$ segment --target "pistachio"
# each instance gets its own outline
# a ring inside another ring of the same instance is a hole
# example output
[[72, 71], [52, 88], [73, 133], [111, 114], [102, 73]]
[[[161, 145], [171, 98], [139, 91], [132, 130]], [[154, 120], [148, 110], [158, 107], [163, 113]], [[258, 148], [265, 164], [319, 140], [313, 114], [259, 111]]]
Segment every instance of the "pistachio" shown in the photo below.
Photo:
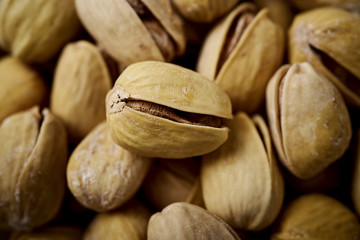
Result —
[[267, 87], [266, 99], [267, 114], [269, 121], [272, 137], [280, 159], [290, 172], [299, 178], [306, 179], [312, 178], [321, 172], [330, 164], [342, 156], [346, 149], [348, 148], [351, 137], [351, 124], [349, 114], [343, 99], [336, 87], [327, 79], [316, 71], [309, 63], [305, 62], [292, 65], [285, 65], [278, 70], [270, 81]]
[[284, 31], [271, 20], [268, 16], [268, 10], [264, 9], [256, 14], [254, 5], [250, 3], [242, 3], [216, 25], [208, 34], [201, 49], [197, 65], [197, 71], [201, 74], [213, 80], [218, 84], [229, 94], [234, 111], [239, 111], [254, 112], [260, 107], [264, 100], [266, 84], [282, 62], [284, 47]]
[[152, 215], [149, 222], [148, 231], [148, 239], [151, 240], [157, 239], [170, 240], [180, 240], [184, 239], [193, 240], [197, 239], [220, 240], [225, 239], [227, 240], [240, 239], [231, 227], [218, 217], [210, 213], [201, 207], [187, 203], [179, 202], [170, 205], [163, 209], [162, 212]]
[[357, 137], [357, 146], [355, 156], [355, 163], [353, 172], [352, 187], [352, 198], [355, 209], [357, 212], [359, 216], [360, 214], [360, 130], [358, 130]]
[[321, 7], [330, 6], [341, 8], [346, 9], [344, 10], [360, 13], [360, 2], [357, 0], [340, 0], [342, 1], [336, 0], [291, 0], [290, 2], [298, 9], [302, 11]]
[[6, 117], [14, 113], [45, 102], [46, 94], [46, 87], [44, 82], [38, 74], [32, 69], [14, 57], [7, 56], [7, 57], [0, 58], [0, 106], [0, 122]]
[[217, 150], [204, 156], [202, 160], [201, 175], [201, 182], [203, 193], [204, 202], [207, 209], [225, 220], [228, 224], [237, 229], [256, 230], [261, 230], [268, 226], [273, 222], [280, 211], [284, 195], [284, 185], [281, 173], [278, 168], [272, 148], [270, 133], [263, 119], [259, 115], [255, 115], [251, 120], [245, 113], [239, 112], [232, 120], [228, 120], [226, 123], [230, 130], [229, 139]]
[[0, 0], [0, 46], [8, 52], [26, 62], [44, 62], [54, 57], [65, 43], [71, 39], [80, 30], [80, 23], [76, 14], [74, 0], [66, 0], [62, 1], [52, 0], [32, 0], [34, 1], [20, 0], [15, 1], [9, 0]]
[[48, 226], [40, 228], [39, 228], [30, 232], [13, 232], [9, 240], [63, 240], [77, 240], [81, 239], [82, 231], [81, 229], [77, 227], [63, 226]]
[[114, 143], [105, 122], [103, 122], [90, 132], [76, 148], [73, 152], [68, 163], [67, 170], [67, 177], [68, 187], [78, 201], [86, 207], [99, 212], [115, 209], [131, 198], [136, 192], [140, 186], [150, 166], [150, 159], [138, 156], [123, 149]]
[[291, 9], [291, 5], [289, 1], [287, 0], [254, 0], [255, 4], [260, 8], [258, 9], [264, 8], [268, 8], [270, 17], [273, 21], [279, 25], [280, 25], [286, 32], [289, 27], [291, 23], [293, 15]]
[[61, 118], [67, 127], [70, 139], [74, 142], [78, 142], [90, 132], [96, 125], [105, 120], [106, 116], [104, 107], [106, 94], [111, 88], [112, 82], [109, 70], [106, 63], [100, 51], [93, 45], [85, 40], [73, 43], [69, 43], [64, 49], [57, 64], [55, 73], [50, 102], [50, 107], [51, 111]]
[[120, 75], [113, 88], [107, 95], [106, 102], [107, 121], [115, 142], [129, 151], [144, 156], [166, 158], [185, 158], [204, 154], [214, 150], [227, 140], [228, 128], [221, 126], [221, 118], [232, 118], [230, 100], [224, 91], [214, 83], [195, 72], [172, 64], [152, 61], [132, 64]]
[[360, 41], [358, 37], [360, 34], [360, 15], [350, 13], [340, 9], [329, 7], [324, 7], [305, 12], [296, 16], [291, 26], [289, 33], [289, 57], [290, 63], [294, 63], [306, 61], [310, 62], [314, 67], [317, 70], [327, 77], [340, 91], [348, 103], [360, 108]]
[[100, 2], [93, 0], [76, 0], [76, 7], [81, 20], [90, 33], [105, 49], [108, 53], [118, 61], [128, 65], [132, 63], [147, 60], [170, 61], [176, 56], [182, 54], [185, 49], [185, 38], [182, 20], [172, 9], [170, 0], [108, 0]]
[[65, 128], [60, 120], [45, 108], [41, 115], [37, 106], [28, 110], [11, 115], [3, 121], [0, 128], [0, 228], [10, 228], [18, 230], [32, 229], [45, 223], [54, 217], [60, 208], [65, 191], [65, 172], [67, 157], [67, 145]]
[[279, 220], [279, 224], [271, 237], [272, 240], [299, 239], [315, 240], [322, 239], [347, 240], [360, 238], [360, 224], [355, 214], [340, 202], [328, 196], [320, 194], [307, 194], [299, 197], [291, 202], [284, 210]]

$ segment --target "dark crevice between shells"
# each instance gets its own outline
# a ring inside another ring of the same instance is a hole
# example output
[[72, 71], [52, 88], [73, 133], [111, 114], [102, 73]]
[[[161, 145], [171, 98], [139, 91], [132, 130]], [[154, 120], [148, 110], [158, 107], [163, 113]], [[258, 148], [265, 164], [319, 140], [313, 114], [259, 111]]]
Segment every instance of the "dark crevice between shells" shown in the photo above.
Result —
[[140, 100], [132, 100], [128, 99], [124, 100], [125, 106], [133, 109], [134, 110], [142, 112], [177, 122], [182, 123], [194, 125], [214, 127], [219, 128], [222, 124], [222, 120], [220, 117], [212, 116], [204, 114], [191, 113], [182, 111], [158, 104]]
[[226, 42], [225, 42], [223, 47], [221, 53], [217, 66], [217, 74], [218, 74], [221, 68], [232, 52], [233, 51], [240, 40], [243, 34], [255, 16], [255, 14], [251, 12], [245, 12], [241, 14], [240, 14], [233, 22], [227, 34], [226, 38]]
[[102, 48], [98, 46], [99, 51], [107, 67], [113, 85], [114, 83], [119, 76], [120, 74], [119, 63], [106, 52], [105, 49]]
[[136, 12], [148, 30], [155, 42], [159, 48], [165, 60], [166, 61], [170, 61], [174, 58], [176, 50], [176, 45], [172, 37], [168, 34], [166, 30], [161, 24], [154, 16], [148, 8], [139, 0], [126, 0]]
[[358, 78], [348, 70], [342, 66], [328, 55], [324, 52], [309, 44], [309, 46], [311, 49], [320, 60], [325, 67], [333, 74], [345, 85], [352, 91], [356, 93], [358, 95], [360, 95], [360, 79]]

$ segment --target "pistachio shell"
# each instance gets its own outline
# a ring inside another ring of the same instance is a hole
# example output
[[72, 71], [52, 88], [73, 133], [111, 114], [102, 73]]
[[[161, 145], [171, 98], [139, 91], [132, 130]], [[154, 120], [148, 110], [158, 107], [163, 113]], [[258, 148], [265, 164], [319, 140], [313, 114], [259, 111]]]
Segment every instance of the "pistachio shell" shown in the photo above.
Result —
[[61, 205], [65, 190], [65, 170], [67, 158], [67, 146], [65, 129], [61, 121], [46, 109], [42, 111], [42, 116], [39, 112], [39, 107], [33, 107], [31, 109], [11, 115], [2, 122], [0, 130], [0, 227], [7, 227], [20, 230], [33, 228], [42, 225], [51, 219], [58, 211]]
[[307, 179], [314, 177], [323, 170], [331, 163], [341, 157], [349, 145], [351, 137], [351, 124], [349, 114], [346, 106], [339, 92], [331, 82], [321, 75], [307, 62], [291, 65], [285, 65], [278, 70], [270, 81], [267, 90], [267, 113], [273, 140], [282, 163], [298, 178]]
[[15, 1], [9, 0], [0, 0], [0, 46], [15, 56], [27, 62], [44, 62], [55, 56], [64, 44], [72, 38], [80, 30], [80, 24], [75, 9], [74, 0], [66, 0], [62, 1], [52, 0], [32, 0], [34, 1], [20, 0]]
[[352, 183], [352, 198], [355, 209], [357, 212], [359, 216], [360, 214], [360, 132], [358, 129], [357, 138], [357, 146], [355, 156], [355, 163], [353, 176]]
[[270, 134], [264, 121], [260, 116], [256, 115], [252, 121], [245, 113], [241, 112], [235, 115], [234, 119], [227, 121], [227, 125], [230, 129], [229, 138], [226, 143], [217, 150], [204, 156], [202, 160], [201, 177], [201, 182], [205, 206], [211, 212], [217, 215], [223, 219], [230, 225], [235, 228], [250, 230], [259, 230], [263, 229], [272, 223], [275, 219], [281, 208], [284, 195], [284, 186], [282, 176], [278, 168], [272, 149]]
[[51, 227], [46, 227], [40, 228], [30, 232], [14, 232], [11, 236], [9, 240], [63, 240], [77, 240], [81, 239], [82, 231], [80, 228], [67, 226], [49, 226]]
[[103, 122], [90, 132], [76, 148], [70, 158], [67, 168], [67, 181], [70, 190], [78, 201], [86, 207], [99, 212], [110, 210], [120, 206], [134, 195], [140, 186], [150, 166], [150, 159], [138, 156], [123, 149], [114, 143], [105, 122]]
[[255, 4], [257, 5], [259, 9], [266, 8], [268, 8], [270, 17], [273, 21], [281, 26], [284, 30], [288, 29], [290, 25], [292, 20], [293, 14], [291, 10], [291, 5], [289, 1], [287, 0], [254, 0]]
[[148, 240], [162, 239], [165, 240], [180, 240], [184, 239], [193, 240], [198, 239], [219, 240], [224, 239], [229, 240], [236, 239], [240, 239], [231, 227], [226, 224], [223, 220], [200, 207], [188, 203], [181, 202], [177, 203], [174, 203], [165, 208], [162, 212], [152, 215], [149, 222], [148, 231]]
[[[294, 63], [308, 61], [320, 72], [328, 78], [340, 91], [348, 102], [355, 106], [360, 107], [360, 92], [359, 88], [360, 82], [360, 41], [358, 37], [360, 34], [360, 15], [350, 13], [340, 9], [328, 7], [325, 7], [305, 12], [296, 16], [291, 26], [289, 33], [289, 55], [290, 63]], [[332, 66], [327, 67], [316, 52], [314, 48], [322, 52], [332, 59], [340, 66], [353, 75], [357, 79], [350, 81], [339, 79], [339, 74], [332, 72], [337, 70]]]
[[106, 94], [111, 88], [112, 82], [109, 71], [104, 60], [96, 47], [87, 41], [81, 41], [68, 44], [64, 49], [57, 64], [55, 73], [50, 102], [50, 107], [53, 112], [63, 120], [68, 130], [71, 139], [75, 142], [79, 141], [97, 125], [106, 118], [104, 106]]
[[274, 232], [271, 238], [273, 240], [285, 240], [289, 239], [310, 240], [326, 239], [341, 240], [360, 239], [360, 225], [356, 215], [351, 212], [348, 208], [338, 201], [325, 195], [319, 194], [307, 194], [296, 199], [285, 208], [283, 213], [279, 220], [279, 226]]
[[297, 8], [303, 11], [305, 10], [322, 7], [327, 6], [332, 6], [341, 8], [345, 9], [349, 11], [360, 12], [360, 2], [357, 0], [291, 0], [291, 3]]
[[28, 108], [38, 104], [44, 103], [46, 95], [46, 87], [44, 82], [36, 72], [26, 65], [14, 57], [4, 57], [0, 59], [0, 107], [0, 122], [6, 117], [14, 113]]
[[268, 10], [264, 9], [259, 12], [247, 27], [236, 46], [219, 71], [217, 70], [221, 54], [225, 43], [228, 38], [228, 33], [235, 20], [242, 14], [246, 12], [254, 13], [255, 9], [255, 5], [248, 3], [243, 3], [236, 8], [213, 28], [206, 38], [200, 53], [197, 65], [197, 71], [208, 78], [213, 79], [229, 94], [234, 110], [237, 111], [255, 112], [263, 102], [265, 95], [266, 84], [282, 62], [284, 47], [284, 33], [282, 29], [273, 22], [268, 16]]

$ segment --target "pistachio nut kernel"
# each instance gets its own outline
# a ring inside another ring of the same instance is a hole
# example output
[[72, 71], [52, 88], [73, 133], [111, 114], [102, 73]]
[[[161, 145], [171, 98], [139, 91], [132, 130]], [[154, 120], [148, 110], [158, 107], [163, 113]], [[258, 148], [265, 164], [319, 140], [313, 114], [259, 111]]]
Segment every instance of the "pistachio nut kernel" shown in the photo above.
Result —
[[131, 64], [120, 76], [111, 91], [107, 94], [106, 103], [107, 122], [114, 140], [118, 144], [129, 151], [143, 156], [165, 158], [185, 158], [204, 154], [214, 150], [226, 141], [228, 133], [228, 129], [222, 125], [222, 118], [232, 118], [230, 99], [219, 86], [197, 73], [173, 64], [151, 61]]
[[360, 225], [359, 221], [354, 213], [339, 201], [323, 194], [308, 194], [299, 197], [292, 201], [284, 210], [279, 219], [278, 224], [271, 237], [271, 240], [304, 239], [311, 240], [326, 239], [343, 240], [360, 239]]
[[102, 122], [85, 137], [75, 149], [70, 157], [67, 167], [67, 177], [68, 187], [79, 203], [88, 208], [100, 212], [112, 210], [120, 206], [131, 198], [139, 188], [143, 181], [151, 163], [150, 159], [138, 156], [125, 150], [114, 143], [111, 137], [110, 132], [105, 122]]
[[267, 114], [273, 141], [280, 159], [290, 172], [299, 178], [306, 179], [312, 178], [321, 172], [331, 163], [341, 157], [349, 145], [352, 133], [351, 130], [351, 123], [348, 111], [344, 101], [341, 95], [337, 89], [329, 80], [319, 73], [309, 64], [309, 63], [305, 62], [291, 65], [284, 65], [274, 75], [267, 86], [266, 99]]
[[220, 217], [235, 229], [239, 229], [257, 231], [264, 229], [272, 223], [280, 211], [284, 196], [284, 186], [283, 179], [273, 152], [270, 133], [264, 120], [257, 114], [251, 120], [245, 112], [240, 112], [235, 115], [233, 119], [225, 121], [230, 130], [229, 137], [226, 143], [215, 151], [203, 156], [202, 160], [201, 175], [201, 184], [203, 193], [203, 197], [206, 209]]
[[233, 239], [240, 240], [240, 239], [233, 229], [225, 222], [220, 218], [204, 209], [195, 205], [183, 202], [178, 202], [170, 205], [163, 209], [162, 211], [151, 216], [148, 227], [148, 240], [162, 239], [165, 240], [181, 240], [185, 239], [192, 240], [200, 239], [217, 240], [235, 240]]
[[264, 103], [266, 85], [273, 74], [280, 66], [283, 58], [284, 46], [284, 30], [269, 18], [269, 14], [267, 9], [263, 9], [256, 13], [256, 8], [254, 4], [250, 3], [242, 3], [233, 10], [224, 18], [218, 23], [214, 27], [208, 34], [201, 49], [197, 65], [197, 71], [206, 77], [213, 80], [227, 92], [231, 100], [234, 112], [238, 111], [255, 112]]
[[351, 12], [360, 13], [360, 2], [357, 0], [291, 0], [290, 3], [300, 10], [303, 11], [316, 8], [328, 6], [331, 6], [344, 9]]
[[81, 228], [69, 226], [56, 225], [54, 226], [47, 226], [39, 228], [36, 229], [30, 232], [20, 231], [13, 232], [9, 240], [77, 240], [81, 239], [82, 234], [82, 230]]
[[348, 12], [341, 9], [330, 7], [324, 7], [302, 13], [296, 16], [289, 31], [289, 59], [290, 63], [294, 63], [307, 61], [313, 65], [315, 69], [327, 77], [339, 90], [348, 103], [358, 108], [360, 107], [360, 40], [358, 37], [360, 34], [360, 15]]
[[10, 116], [3, 121], [0, 128], [0, 228], [10, 228], [16, 230], [28, 230], [42, 225], [53, 218], [60, 208], [65, 191], [65, 173], [67, 158], [67, 138], [65, 128], [59, 118], [52, 114], [49, 110], [45, 109], [40, 113], [39, 107], [36, 106], [25, 111], [19, 112]]

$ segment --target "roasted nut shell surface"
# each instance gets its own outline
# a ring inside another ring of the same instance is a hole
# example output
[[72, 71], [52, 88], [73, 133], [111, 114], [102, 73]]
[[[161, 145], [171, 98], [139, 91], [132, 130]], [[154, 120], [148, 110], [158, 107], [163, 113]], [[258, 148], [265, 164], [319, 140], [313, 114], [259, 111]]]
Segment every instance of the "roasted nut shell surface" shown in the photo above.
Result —
[[86, 207], [99, 212], [108, 211], [120, 206], [134, 195], [140, 186], [150, 166], [150, 159], [133, 154], [123, 149], [114, 143], [105, 122], [103, 122], [87, 135], [74, 151], [71, 156], [67, 168], [67, 180], [69, 188], [77, 200]]
[[9, 240], [77, 240], [81, 239], [82, 233], [82, 229], [77, 227], [63, 226], [52, 226], [50, 227], [44, 227], [34, 230], [30, 232], [14, 232], [11, 236]]
[[222, 239], [226, 240], [235, 239], [240, 239], [231, 227], [221, 219], [198, 206], [182, 202], [174, 203], [166, 207], [162, 211], [151, 216], [148, 227], [148, 239], [151, 240], [159, 239], [168, 240], [178, 240], [187, 239], [191, 240], [200, 239], [218, 240]]
[[350, 118], [347, 108], [341, 95], [334, 85], [322, 75], [317, 72], [308, 62], [291, 65], [285, 65], [278, 70], [270, 81], [267, 87], [267, 106], [267, 111], [272, 137], [280, 159], [290, 172], [299, 178], [306, 179], [312, 178], [323, 170], [331, 163], [341, 157], [349, 145], [352, 133]]
[[[131, 65], [121, 74], [112, 90], [108, 93], [106, 101], [107, 121], [115, 142], [127, 150], [144, 156], [166, 158], [185, 158], [204, 154], [217, 148], [227, 140], [228, 128], [221, 126], [221, 118], [232, 118], [230, 100], [224, 91], [217, 85], [193, 71], [172, 64], [152, 61], [148, 61]], [[215, 127], [209, 125], [215, 122]]]
[[272, 240], [286, 240], [290, 239], [311, 240], [326, 239], [343, 240], [360, 239], [360, 226], [359, 221], [354, 213], [344, 205], [338, 201], [325, 195], [319, 194], [310, 194], [301, 196], [294, 200], [287, 206], [279, 219], [278, 225], [271, 237]]
[[47, 222], [57, 213], [61, 205], [65, 190], [65, 172], [67, 157], [67, 138], [65, 128], [61, 121], [46, 109], [40, 114], [38, 107], [34, 107], [28, 110], [11, 115], [2, 122], [0, 129], [0, 220], [0, 228], [10, 228], [20, 230], [31, 229]]
[[291, 0], [290, 2], [297, 8], [302, 11], [327, 6], [331, 6], [345, 9], [346, 10], [355, 12], [360, 13], [360, 2], [357, 0]]

